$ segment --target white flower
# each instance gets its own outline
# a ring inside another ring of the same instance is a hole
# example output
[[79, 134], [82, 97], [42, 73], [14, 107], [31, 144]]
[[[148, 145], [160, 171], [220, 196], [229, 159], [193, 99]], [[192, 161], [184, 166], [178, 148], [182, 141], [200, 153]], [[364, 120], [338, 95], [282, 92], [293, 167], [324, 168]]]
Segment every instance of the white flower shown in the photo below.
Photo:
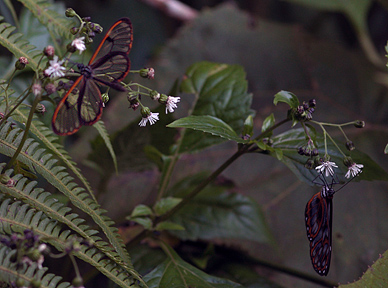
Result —
[[180, 102], [180, 97], [178, 97], [168, 96], [166, 103], [166, 115], [168, 112], [172, 113], [175, 111], [173, 110], [177, 108], [177, 107], [176, 103]]
[[158, 121], [159, 119], [159, 113], [155, 113], [149, 112], [151, 113], [147, 116], [142, 118], [139, 124], [139, 126], [143, 127], [146, 126], [148, 120], [151, 126], [152, 125]]
[[58, 57], [56, 54], [53, 59], [49, 61], [50, 67], [45, 70], [45, 74], [49, 76], [50, 76], [50, 78], [62, 77], [65, 76], [65, 73], [63, 72], [65, 69], [66, 68], [60, 65], [63, 63], [63, 60], [58, 61]]
[[333, 166], [334, 168], [338, 168], [338, 167], [335, 163], [335, 162], [326, 161], [322, 163], [322, 165], [317, 166], [315, 169], [319, 172], [323, 174], [324, 172], [325, 174], [325, 176], [328, 177], [330, 173], [331, 176], [335, 175], [334, 174]]
[[77, 38], [72, 41], [71, 46], [75, 47], [79, 52], [80, 55], [85, 49], [86, 51], [86, 47], [84, 41], [85, 37], [79, 37], [81, 38]]
[[348, 168], [348, 170], [345, 176], [346, 178], [350, 178], [350, 176], [355, 177], [360, 173], [362, 172], [362, 168], [365, 166], [361, 164], [352, 163]]

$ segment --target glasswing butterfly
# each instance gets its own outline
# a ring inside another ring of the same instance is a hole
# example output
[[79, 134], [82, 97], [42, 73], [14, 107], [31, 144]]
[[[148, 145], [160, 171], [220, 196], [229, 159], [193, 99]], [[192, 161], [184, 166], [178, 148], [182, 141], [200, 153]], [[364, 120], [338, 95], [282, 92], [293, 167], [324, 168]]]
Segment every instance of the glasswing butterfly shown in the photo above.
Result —
[[74, 83], [59, 103], [53, 115], [52, 122], [52, 127], [54, 132], [59, 135], [70, 135], [78, 131], [82, 125], [92, 125], [98, 121], [102, 114], [103, 102], [98, 84], [110, 87], [120, 91], [126, 90], [118, 83], [126, 77], [130, 69], [130, 60], [128, 56], [132, 46], [133, 34], [131, 21], [127, 18], [122, 18], [115, 22], [108, 31], [87, 65], [77, 64], [81, 76], [77, 78]]
[[[310, 257], [314, 269], [319, 275], [324, 276], [328, 274], [330, 266], [332, 247], [332, 229], [333, 207], [333, 195], [355, 178], [355, 176], [343, 185], [336, 191], [334, 190], [333, 186], [338, 183], [332, 175], [332, 183], [328, 184], [325, 178], [321, 173], [313, 180], [313, 183], [322, 185], [321, 191], [317, 193], [307, 202], [305, 210], [305, 221], [308, 241], [310, 241]], [[318, 177], [322, 183], [319, 183], [315, 181]]]
[[326, 276], [329, 272], [332, 248], [332, 218], [333, 208], [332, 201], [335, 191], [332, 187], [337, 183], [328, 184], [323, 176], [319, 175], [318, 177], [322, 180], [323, 184], [321, 191], [315, 194], [307, 203], [305, 210], [305, 220], [307, 236], [310, 242], [310, 257], [314, 269], [320, 276]]

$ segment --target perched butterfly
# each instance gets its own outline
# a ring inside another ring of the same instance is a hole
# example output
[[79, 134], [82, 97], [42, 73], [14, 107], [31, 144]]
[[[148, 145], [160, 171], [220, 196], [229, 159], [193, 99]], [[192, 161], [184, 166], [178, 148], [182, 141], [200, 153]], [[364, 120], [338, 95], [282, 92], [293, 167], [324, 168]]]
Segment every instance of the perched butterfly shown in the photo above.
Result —
[[103, 102], [98, 84], [108, 86], [120, 91], [126, 90], [118, 83], [125, 78], [130, 69], [130, 60], [128, 56], [132, 46], [133, 34], [131, 22], [128, 18], [122, 18], [115, 23], [108, 31], [87, 65], [79, 64], [77, 66], [81, 75], [74, 83], [59, 103], [53, 115], [52, 122], [53, 131], [59, 135], [70, 135], [78, 131], [82, 125], [92, 125], [99, 120], [102, 114]]
[[316, 193], [307, 203], [305, 211], [305, 219], [307, 234], [307, 236], [310, 242], [310, 256], [314, 270], [321, 276], [326, 276], [329, 272], [332, 248], [332, 220], [333, 206], [332, 201], [335, 191], [332, 187], [334, 183], [328, 185], [324, 179], [324, 184], [320, 192]]

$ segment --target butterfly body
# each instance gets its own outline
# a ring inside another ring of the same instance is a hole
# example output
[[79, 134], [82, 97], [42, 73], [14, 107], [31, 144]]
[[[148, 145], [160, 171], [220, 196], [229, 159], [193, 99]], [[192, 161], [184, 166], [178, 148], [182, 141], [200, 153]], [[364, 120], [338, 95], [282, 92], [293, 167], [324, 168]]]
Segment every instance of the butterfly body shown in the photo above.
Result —
[[322, 188], [320, 192], [316, 193], [307, 203], [305, 211], [305, 218], [307, 237], [310, 242], [310, 257], [314, 269], [319, 275], [324, 276], [328, 274], [330, 266], [332, 247], [332, 223], [333, 205], [332, 200], [335, 192], [333, 188], [325, 184]]
[[[107, 86], [120, 91], [125, 91], [125, 88], [119, 83], [128, 75], [130, 68], [130, 60], [128, 56], [132, 46], [133, 35], [131, 21], [127, 18], [122, 18], [117, 21], [108, 31], [87, 65], [81, 64], [77, 64], [80, 75], [59, 103], [53, 115], [52, 123], [53, 131], [59, 135], [70, 135], [76, 132], [84, 125], [92, 125], [98, 121], [102, 115], [103, 103], [100, 91], [98, 85]], [[79, 92], [74, 94], [74, 90]]]

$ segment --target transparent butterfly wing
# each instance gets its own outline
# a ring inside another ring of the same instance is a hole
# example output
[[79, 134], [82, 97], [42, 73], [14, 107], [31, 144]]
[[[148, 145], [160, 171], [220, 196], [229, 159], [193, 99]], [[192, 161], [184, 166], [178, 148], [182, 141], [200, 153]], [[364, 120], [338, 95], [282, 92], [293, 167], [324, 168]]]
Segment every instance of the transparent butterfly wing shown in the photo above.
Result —
[[321, 192], [317, 192], [307, 203], [305, 211], [305, 217], [307, 236], [310, 242], [310, 257], [314, 269], [319, 275], [324, 276], [328, 274], [330, 266], [332, 247], [332, 196], [323, 198]]

